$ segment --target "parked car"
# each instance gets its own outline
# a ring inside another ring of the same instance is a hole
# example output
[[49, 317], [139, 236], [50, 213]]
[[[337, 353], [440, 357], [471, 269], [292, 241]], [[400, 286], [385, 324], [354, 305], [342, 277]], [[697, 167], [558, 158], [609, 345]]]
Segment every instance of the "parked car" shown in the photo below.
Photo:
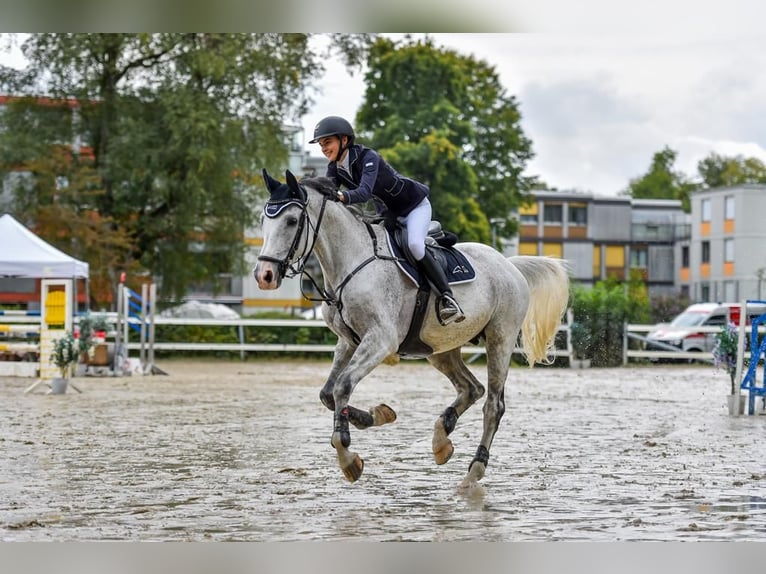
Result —
[[[655, 329], [647, 335], [646, 349], [668, 351], [666, 347], [651, 344], [654, 342], [661, 343], [677, 348], [681, 351], [696, 352], [712, 352], [715, 345], [716, 332], [708, 332], [700, 331], [698, 327], [719, 327], [731, 322], [739, 326], [741, 314], [741, 303], [693, 303], [669, 323], [658, 324]], [[747, 325], [751, 323], [753, 318], [766, 313], [766, 305], [760, 304], [752, 304], [747, 306]]]

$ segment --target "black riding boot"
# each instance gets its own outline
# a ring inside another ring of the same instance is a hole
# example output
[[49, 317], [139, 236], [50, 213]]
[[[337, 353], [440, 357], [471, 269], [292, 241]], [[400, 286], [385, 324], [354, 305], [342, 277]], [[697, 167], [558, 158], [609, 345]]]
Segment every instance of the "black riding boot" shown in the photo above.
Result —
[[419, 262], [422, 269], [437, 291], [439, 295], [436, 306], [437, 310], [437, 316], [441, 324], [445, 325], [455, 322], [460, 322], [465, 319], [465, 315], [454, 297], [443, 269], [436, 261], [427, 249], [425, 255]]

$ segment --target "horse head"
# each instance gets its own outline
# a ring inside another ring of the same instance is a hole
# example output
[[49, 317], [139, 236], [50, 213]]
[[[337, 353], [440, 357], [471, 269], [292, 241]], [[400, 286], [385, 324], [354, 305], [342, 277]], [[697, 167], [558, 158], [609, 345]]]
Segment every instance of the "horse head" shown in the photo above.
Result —
[[295, 259], [299, 259], [307, 254], [308, 235], [305, 233], [307, 216], [307, 194], [290, 170], [285, 171], [286, 183], [279, 182], [263, 168], [262, 173], [269, 197], [263, 209], [262, 224], [264, 242], [254, 272], [255, 277], [261, 289], [277, 289], [288, 272], [292, 272], [292, 276], [302, 271], [302, 265], [295, 269], [293, 265]]

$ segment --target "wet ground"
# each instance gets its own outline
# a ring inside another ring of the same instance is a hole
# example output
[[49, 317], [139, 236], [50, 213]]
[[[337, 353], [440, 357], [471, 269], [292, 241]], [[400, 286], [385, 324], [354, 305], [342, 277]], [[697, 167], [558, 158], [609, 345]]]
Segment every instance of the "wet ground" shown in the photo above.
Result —
[[[398, 412], [396, 423], [364, 431], [352, 430], [352, 446], [365, 460], [364, 475], [353, 485], [343, 479], [331, 446], [332, 415], [318, 402], [318, 391], [329, 369], [329, 362], [168, 361], [159, 364], [170, 376], [74, 379], [82, 394], [70, 389], [65, 395], [23, 394], [29, 379], [0, 378], [0, 541], [77, 541], [130, 540], [153, 541], [295, 541], [306, 540], [427, 541], [599, 541], [766, 540], [766, 416], [729, 417], [726, 406], [728, 376], [710, 367], [650, 367], [586, 370], [513, 368], [506, 391], [507, 410], [491, 451], [490, 463], [481, 488], [466, 494], [457, 489], [473, 456], [481, 431], [481, 404], [474, 405], [461, 419], [452, 435], [456, 453], [446, 466], [437, 467], [430, 456], [431, 432], [435, 418], [454, 397], [448, 381], [425, 363], [415, 362], [380, 367], [358, 386], [351, 403], [365, 408], [384, 401]], [[472, 367], [483, 381], [483, 366]]]

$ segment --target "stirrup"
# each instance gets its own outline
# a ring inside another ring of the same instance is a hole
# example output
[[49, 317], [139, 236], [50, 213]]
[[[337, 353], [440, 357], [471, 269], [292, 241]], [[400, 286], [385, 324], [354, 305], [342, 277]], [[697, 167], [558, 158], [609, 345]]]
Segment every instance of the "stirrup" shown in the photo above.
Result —
[[465, 319], [465, 315], [457, 302], [453, 297], [447, 294], [445, 294], [440, 297], [437, 307], [437, 313], [439, 321], [443, 325], [447, 325], [454, 322], [458, 323], [463, 321]]

